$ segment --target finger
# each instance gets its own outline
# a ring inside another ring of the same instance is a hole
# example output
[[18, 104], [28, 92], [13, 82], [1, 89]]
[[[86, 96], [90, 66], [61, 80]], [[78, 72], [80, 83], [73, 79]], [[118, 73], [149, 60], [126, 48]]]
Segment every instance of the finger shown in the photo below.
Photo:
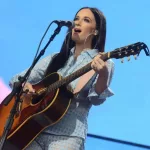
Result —
[[93, 62], [92, 69], [97, 72], [100, 68], [100, 66], [95, 62]]
[[104, 52], [99, 52], [98, 55], [102, 55], [101, 56], [105, 54]]
[[95, 60], [94, 63], [97, 67], [98, 66], [104, 67], [105, 65], [105, 63], [101, 60]]
[[95, 67], [98, 72], [101, 70], [105, 69], [106, 67], [105, 62], [101, 61], [95, 61], [95, 66], [97, 67]]
[[105, 55], [104, 54], [106, 53], [99, 53], [98, 55], [100, 59], [104, 60], [105, 59]]
[[24, 91], [30, 93], [34, 93], [35, 92], [35, 88], [34, 90], [31, 84], [26, 84], [23, 90]]
[[93, 60], [100, 60], [105, 61], [102, 59], [102, 55], [98, 54], [96, 57], [95, 56]]
[[22, 90], [26, 93], [34, 93], [36, 91], [34, 89], [26, 88], [25, 88]]
[[95, 66], [93, 61], [91, 64], [91, 68], [94, 69], [95, 67], [93, 66]]
[[28, 89], [23, 89], [23, 93], [27, 93], [25, 94], [29, 93], [29, 90]]
[[29, 89], [29, 93], [35, 93], [35, 90], [33, 89]]
[[103, 66], [104, 67], [108, 66], [107, 65], [107, 60], [106, 62], [101, 59], [97, 59], [99, 60], [94, 60]]
[[96, 68], [96, 63], [93, 61], [92, 60], [91, 67], [94, 71]]

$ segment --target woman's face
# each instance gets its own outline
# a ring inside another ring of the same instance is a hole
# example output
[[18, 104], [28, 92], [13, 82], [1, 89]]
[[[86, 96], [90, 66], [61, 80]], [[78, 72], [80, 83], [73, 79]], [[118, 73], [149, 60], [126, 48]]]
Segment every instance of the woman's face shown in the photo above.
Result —
[[75, 22], [75, 26], [72, 30], [72, 40], [76, 43], [80, 43], [80, 44], [85, 42], [85, 40], [87, 40], [86, 42], [91, 42], [94, 35], [94, 33], [96, 29], [96, 23], [95, 18], [93, 14], [90, 9], [83, 9], [79, 11], [75, 17], [74, 22]]

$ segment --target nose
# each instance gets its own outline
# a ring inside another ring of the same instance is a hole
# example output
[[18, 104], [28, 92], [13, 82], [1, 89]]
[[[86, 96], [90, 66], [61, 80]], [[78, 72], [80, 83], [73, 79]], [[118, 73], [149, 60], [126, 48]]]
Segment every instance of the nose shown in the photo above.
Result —
[[76, 20], [75, 22], [75, 26], [81, 26], [81, 20]]

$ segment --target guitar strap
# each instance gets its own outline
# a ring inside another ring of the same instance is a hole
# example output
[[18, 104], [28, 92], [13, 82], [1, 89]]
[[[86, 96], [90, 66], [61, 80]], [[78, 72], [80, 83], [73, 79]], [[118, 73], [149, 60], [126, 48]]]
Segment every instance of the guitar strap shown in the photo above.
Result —
[[95, 73], [95, 71], [94, 70], [90, 70], [90, 71], [80, 77], [75, 88], [73, 93], [76, 94], [81, 91], [81, 90], [92, 77]]

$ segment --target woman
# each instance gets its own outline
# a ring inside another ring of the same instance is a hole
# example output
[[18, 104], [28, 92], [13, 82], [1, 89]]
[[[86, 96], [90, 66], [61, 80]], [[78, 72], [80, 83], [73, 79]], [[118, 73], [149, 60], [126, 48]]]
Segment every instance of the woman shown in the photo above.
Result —
[[[48, 56], [42, 60], [36, 65], [32, 71], [27, 84], [25, 86], [24, 90], [28, 89], [30, 93], [35, 92], [31, 85], [36, 83], [40, 80], [46, 75], [56, 71], [64, 77], [70, 74], [84, 66], [88, 63], [92, 61], [91, 66], [95, 73], [84, 86], [79, 92], [78, 96], [73, 99], [70, 107], [68, 111], [64, 117], [57, 123], [49, 127], [40, 134], [26, 149], [29, 150], [35, 149], [38, 150], [46, 149], [45, 150], [84, 150], [84, 144], [87, 133], [87, 117], [90, 109], [92, 105], [99, 105], [104, 102], [106, 98], [113, 95], [113, 94], [109, 88], [109, 85], [112, 77], [114, 65], [110, 59], [106, 63], [102, 59], [102, 52], [104, 52], [105, 41], [106, 33], [106, 21], [104, 15], [98, 9], [94, 8], [84, 7], [79, 10], [76, 14], [74, 20], [75, 24], [74, 28], [69, 30], [69, 33], [63, 43], [60, 53]], [[74, 91], [76, 90], [76, 86], [78, 85], [81, 78], [79, 78], [69, 83]], [[17, 75], [11, 80], [10, 85], [12, 86], [19, 76]], [[24, 72], [18, 75], [23, 75], [26, 72]]]

